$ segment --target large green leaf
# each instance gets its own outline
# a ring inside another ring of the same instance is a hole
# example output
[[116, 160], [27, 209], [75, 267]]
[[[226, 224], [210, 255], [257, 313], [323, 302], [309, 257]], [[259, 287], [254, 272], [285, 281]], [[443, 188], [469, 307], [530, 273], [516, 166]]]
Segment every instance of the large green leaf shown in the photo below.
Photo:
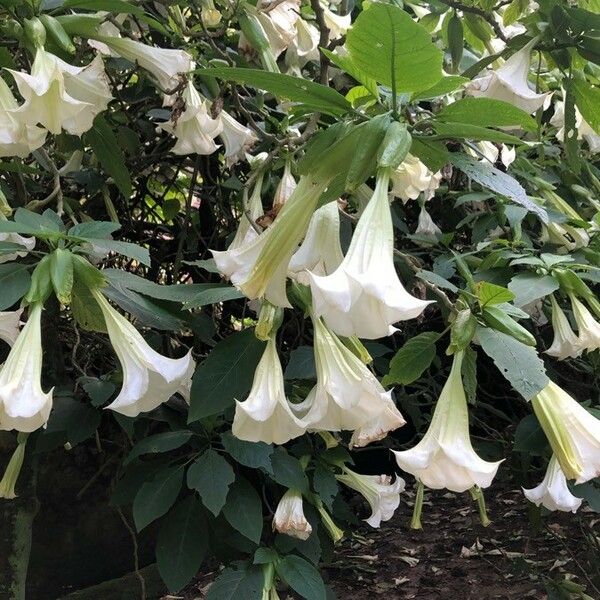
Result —
[[553, 276], [549, 275], [538, 274], [533, 272], [520, 273], [514, 276], [508, 285], [509, 290], [513, 292], [515, 296], [514, 303], [518, 308], [526, 305], [555, 291], [559, 288], [559, 283]]
[[225, 432], [221, 436], [222, 443], [225, 449], [235, 461], [244, 466], [255, 469], [262, 468], [272, 474], [271, 456], [274, 450], [272, 445], [261, 442], [251, 442], [239, 439], [235, 437], [229, 432]]
[[326, 600], [327, 597], [324, 583], [320, 574], [314, 566], [304, 559], [295, 555], [288, 555], [276, 564], [276, 570], [279, 576], [296, 592], [307, 600]]
[[260, 542], [263, 527], [262, 506], [262, 500], [252, 485], [245, 479], [238, 477], [230, 490], [225, 507], [223, 509], [223, 513], [228, 522], [238, 531], [243, 535], [257, 544]]
[[493, 129], [468, 123], [450, 122], [449, 123], [436, 121], [433, 124], [437, 134], [436, 138], [449, 139], [454, 139], [458, 138], [469, 139], [477, 141], [485, 140], [499, 143], [514, 144], [521, 144], [521, 140], [513, 135]]
[[62, 5], [63, 8], [70, 8], [85, 9], [95, 11], [104, 11], [116, 13], [131, 14], [139, 16], [144, 15], [144, 11], [140, 7], [136, 6], [131, 3], [124, 0], [66, 0]]
[[353, 62], [362, 72], [398, 92], [418, 92], [430, 88], [442, 78], [442, 61], [443, 53], [433, 43], [427, 30], [415, 22], [408, 13], [396, 6], [389, 4], [373, 3], [367, 10], [363, 10], [348, 33], [346, 44]]
[[585, 121], [594, 129], [597, 134], [600, 134], [600, 89], [591, 85], [583, 78], [577, 78], [573, 80], [572, 86], [575, 97], [575, 102]]
[[156, 546], [156, 555], [158, 570], [163, 580], [171, 591], [178, 591], [190, 581], [198, 571], [207, 552], [208, 546], [207, 525], [203, 509], [199, 500], [192, 494], [175, 506], [164, 519], [158, 534]]
[[430, 365], [434, 358], [436, 353], [436, 343], [439, 338], [439, 334], [434, 332], [422, 332], [409, 340], [401, 347], [390, 362], [390, 371], [383, 379], [382, 383], [385, 385], [402, 384], [409, 384], [417, 380]]
[[443, 107], [436, 115], [436, 119], [446, 122], [462, 123], [482, 127], [514, 127], [518, 126], [529, 131], [535, 130], [536, 122], [529, 114], [507, 102], [488, 98], [478, 98], [468, 97]]
[[253, 566], [248, 568], [236, 570], [232, 568], [226, 568], [219, 576], [210, 587], [205, 600], [261, 600], [264, 580], [264, 576], [261, 567]]
[[251, 385], [256, 367], [261, 357], [265, 344], [256, 338], [252, 329], [248, 329], [241, 332], [233, 334], [215, 346], [208, 358], [196, 368], [191, 391], [191, 403], [188, 421], [193, 422], [205, 417], [221, 413], [233, 404], [235, 399], [243, 400]]
[[529, 400], [541, 391], [548, 384], [549, 379], [545, 372], [544, 363], [539, 357], [535, 349], [518, 341], [511, 336], [490, 328], [478, 327], [476, 337], [485, 353], [491, 358], [502, 374], [525, 399]]
[[192, 436], [194, 432], [186, 430], [179, 430], [160, 433], [153, 435], [144, 438], [134, 446], [123, 462], [123, 465], [127, 465], [136, 458], [144, 454], [151, 454], [167, 452], [182, 447]]
[[278, 97], [300, 103], [309, 109], [334, 115], [341, 115], [351, 110], [351, 105], [343, 96], [333, 89], [303, 78], [255, 69], [231, 67], [214, 67], [196, 70], [200, 74], [243, 83], [269, 92]]
[[273, 469], [273, 479], [281, 485], [287, 488], [293, 488], [304, 492], [308, 492], [308, 480], [299, 460], [286, 452], [284, 448], [278, 448], [271, 457], [271, 461]]
[[0, 310], [4, 310], [12, 306], [26, 294], [30, 287], [31, 277], [26, 265], [15, 263], [7, 263], [5, 264], [0, 264], [0, 288], [2, 292], [0, 295]]
[[204, 505], [217, 517], [224, 505], [231, 485], [235, 479], [235, 474], [230, 464], [219, 454], [212, 449], [208, 449], [196, 459], [194, 463], [189, 467], [187, 474], [187, 484], [190, 489], [195, 489], [199, 493]]

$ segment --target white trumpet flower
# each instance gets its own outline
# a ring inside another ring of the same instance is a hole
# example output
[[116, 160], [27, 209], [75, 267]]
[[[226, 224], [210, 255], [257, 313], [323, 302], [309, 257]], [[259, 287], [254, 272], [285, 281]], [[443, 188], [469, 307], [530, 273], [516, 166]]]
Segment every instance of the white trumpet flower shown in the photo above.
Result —
[[252, 386], [248, 398], [242, 402], [236, 400], [236, 409], [232, 429], [233, 435], [242, 440], [254, 442], [261, 441], [267, 443], [282, 444], [303, 434], [306, 429], [301, 420], [294, 415], [290, 404], [285, 395], [283, 373], [276, 346], [274, 335], [267, 343], [264, 353], [256, 369]]
[[585, 351], [590, 352], [600, 348], [600, 325], [582, 302], [578, 300], [576, 296], [570, 293], [570, 298], [576, 323], [578, 330], [578, 344], [581, 352]]
[[[578, 139], [584, 139], [591, 151], [594, 155], [600, 151], [600, 136], [596, 132], [583, 118], [578, 108], [575, 106], [575, 123]], [[564, 101], [557, 101], [554, 105], [554, 113], [550, 120], [550, 124], [558, 128], [555, 136], [559, 141], [564, 142], [565, 128]]]
[[194, 369], [194, 362], [190, 352], [184, 357], [177, 359], [165, 357], [152, 349], [133, 325], [122, 315], [113, 308], [100, 291], [96, 289], [92, 293], [103, 314], [111, 343], [122, 367], [123, 375], [123, 385], [117, 397], [107, 408], [126, 416], [133, 417], [156, 408], [186, 386]]
[[41, 338], [41, 325], [42, 303], [31, 305], [27, 322], [18, 336], [4, 364], [0, 370], [0, 430], [15, 430], [28, 433], [46, 425], [52, 408], [53, 390], [44, 393], [41, 386], [42, 364], [43, 352]]
[[332, 11], [325, 4], [321, 3], [325, 23], [329, 31], [329, 40], [335, 40], [340, 38], [346, 34], [351, 25], [351, 13], [344, 15], [340, 15]]
[[0, 312], [0, 340], [2, 340], [11, 346], [15, 343], [20, 331], [20, 318], [23, 311], [21, 309], [16, 311]]
[[213, 140], [223, 131], [222, 119], [213, 119], [209, 114], [206, 100], [202, 98], [190, 80], [181, 96], [186, 106], [184, 112], [176, 118], [166, 123], [161, 123], [159, 127], [175, 136], [177, 141], [172, 150], [173, 154], [184, 155], [195, 153], [202, 155], [210, 155], [220, 147]]
[[585, 229], [564, 223], [550, 222], [542, 225], [542, 234], [539, 240], [545, 243], [548, 242], [559, 246], [557, 252], [561, 255], [589, 245], [590, 239], [589, 235]]
[[322, 320], [311, 314], [314, 328], [314, 349], [317, 374], [317, 382], [304, 402], [292, 406], [294, 411], [301, 418], [306, 427], [313, 431], [337, 431], [348, 430], [355, 431], [350, 446], [365, 446], [371, 442], [384, 438], [389, 432], [404, 425], [405, 421], [391, 399], [391, 391], [386, 392], [377, 379], [359, 358], [341, 342], [338, 337], [327, 329]]
[[596, 418], [554, 382], [550, 381], [546, 387], [532, 399], [532, 407], [551, 446], [554, 454], [563, 472], [568, 479], [574, 479], [577, 484], [583, 483], [600, 475], [600, 420]]
[[106, 108], [112, 98], [102, 59], [98, 55], [87, 67], [77, 67], [69, 64], [40, 47], [37, 50], [30, 74], [9, 69], [15, 80], [18, 88], [26, 103], [12, 111], [30, 125], [40, 124], [54, 134], [59, 134], [62, 129], [73, 135], [80, 136], [91, 128], [95, 117]]
[[523, 488], [523, 492], [527, 499], [537, 506], [541, 505], [551, 511], [559, 511], [576, 513], [582, 503], [582, 499], [577, 497], [572, 494], [568, 487], [566, 478], [555, 456], [552, 456], [543, 480], [537, 487], [530, 489]]
[[245, 157], [245, 153], [256, 143], [257, 138], [253, 131], [240, 123], [224, 110], [218, 114], [222, 125], [222, 130], [219, 134], [225, 146], [225, 158], [227, 166], [231, 166]]
[[552, 295], [551, 297], [552, 309], [552, 324], [554, 332], [554, 337], [551, 347], [545, 352], [549, 355], [555, 357], [559, 360], [563, 360], [567, 358], [574, 358], [578, 356], [582, 353], [583, 349], [576, 335], [572, 329], [567, 317]]
[[405, 481], [397, 476], [393, 482], [390, 475], [363, 475], [344, 467], [342, 475], [335, 475], [338, 480], [362, 495], [370, 505], [372, 513], [365, 521], [374, 528], [379, 528], [382, 521], [389, 521], [400, 504], [400, 494], [405, 488]]
[[436, 225], [428, 211], [426, 210], [425, 205], [422, 205], [419, 215], [417, 227], [414, 235], [434, 242], [442, 235], [441, 229]]
[[391, 172], [392, 189], [391, 191], [392, 195], [399, 198], [405, 203], [411, 199], [417, 199], [424, 192], [424, 200], [428, 200], [432, 198], [440, 184], [441, 180], [441, 172], [434, 173], [428, 169], [426, 165], [415, 156], [408, 154], [404, 160], [396, 169]]
[[168, 49], [153, 47], [131, 39], [112, 36], [98, 35], [95, 39], [106, 45], [110, 51], [127, 60], [140, 66], [152, 75], [163, 91], [170, 91], [178, 87], [182, 80], [181, 76], [186, 74], [194, 68], [192, 58], [187, 52], [177, 49]]
[[239, 225], [233, 240], [227, 250], [223, 251], [210, 250], [214, 259], [219, 272], [225, 277], [230, 278], [236, 271], [238, 267], [238, 263], [235, 258], [236, 252], [251, 244], [257, 239], [259, 234], [253, 226], [256, 222], [263, 214], [263, 209], [261, 196], [263, 176], [259, 175], [248, 202], [247, 212], [241, 215]]
[[474, 452], [469, 435], [469, 420], [467, 404], [461, 374], [463, 351], [455, 354], [450, 374], [437, 402], [429, 428], [420, 442], [410, 450], [394, 452], [399, 467], [412, 474], [426, 486], [433, 489], [446, 489], [456, 492], [463, 492], [475, 486], [482, 488], [489, 487], [502, 461], [489, 462], [482, 459]]
[[259, 19], [268, 37], [274, 57], [277, 58], [293, 41], [296, 36], [296, 23], [300, 16], [300, 0], [284, 0], [281, 2], [274, 2], [265, 4], [258, 13]]
[[498, 145], [488, 141], [479, 141], [476, 145], [480, 151], [481, 155], [470, 148], [466, 148], [466, 153], [479, 159], [482, 154], [483, 156], [479, 162], [488, 162], [495, 165], [499, 158], [501, 162], [507, 169], [516, 158], [516, 149], [513, 147], [510, 148], [504, 144]]
[[332, 274], [344, 260], [340, 242], [340, 222], [337, 201], [332, 201], [317, 209], [312, 216], [304, 241], [291, 258], [288, 269], [290, 275], [296, 278], [301, 284], [310, 285], [309, 271], [316, 275], [325, 276]]
[[291, 165], [289, 161], [286, 161], [281, 179], [276, 189], [272, 205], [272, 209], [276, 215], [290, 197], [297, 186], [297, 182], [291, 172]]
[[272, 526], [273, 530], [292, 537], [306, 541], [312, 532], [312, 527], [304, 515], [302, 494], [297, 490], [293, 489], [289, 489], [282, 497], [277, 506], [274, 516]]
[[299, 75], [302, 68], [308, 61], [315, 61], [319, 59], [319, 53], [318, 49], [319, 39], [319, 31], [315, 26], [301, 18], [296, 21], [296, 35], [292, 42], [289, 46], [285, 58], [285, 62], [289, 70], [293, 73]]
[[505, 101], [531, 114], [541, 108], [549, 95], [548, 93], [538, 94], [529, 87], [528, 80], [531, 58], [531, 53], [538, 39], [534, 39], [512, 55], [501, 67], [471, 81], [465, 87], [467, 94], [476, 97], [483, 97]]
[[396, 272], [393, 259], [394, 243], [393, 225], [387, 192], [389, 177], [385, 171], [378, 175], [375, 192], [359, 220], [348, 251], [340, 266], [331, 274], [326, 276], [309, 273], [314, 307], [317, 316], [323, 316], [327, 325], [339, 335], [348, 336], [355, 335], [361, 338], [374, 339], [390, 335], [397, 329], [392, 326], [396, 322], [417, 317], [430, 302], [415, 298], [405, 290]]
[[[0, 232], [0, 242], [8, 242], [16, 244], [23, 247], [23, 250], [17, 250], [0, 254], [0, 264], [13, 261], [20, 257], [24, 257], [35, 247], [36, 243], [35, 237], [24, 237], [14, 232]], [[1, 211], [0, 213], [0, 222], [7, 220]], [[0, 136], [3, 134], [0, 130]]]
[[24, 120], [14, 113], [18, 108], [18, 104], [10, 89], [0, 76], [0, 158], [15, 156], [23, 158], [44, 144], [47, 132], [43, 129], [34, 125], [27, 124]]

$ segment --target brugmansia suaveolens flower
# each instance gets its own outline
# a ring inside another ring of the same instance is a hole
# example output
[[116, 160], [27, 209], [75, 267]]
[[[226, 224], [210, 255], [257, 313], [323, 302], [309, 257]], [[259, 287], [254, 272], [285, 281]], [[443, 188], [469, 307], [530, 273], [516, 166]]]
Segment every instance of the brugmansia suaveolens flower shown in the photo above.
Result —
[[27, 322], [17, 338], [4, 364], [0, 370], [0, 430], [15, 430], [28, 433], [46, 425], [52, 406], [53, 392], [44, 393], [41, 386], [42, 362], [41, 323], [42, 303], [31, 305]]
[[446, 489], [456, 492], [463, 492], [475, 486], [486, 489], [491, 483], [501, 462], [489, 462], [482, 459], [476, 454], [472, 446], [469, 434], [469, 422], [468, 409], [461, 374], [463, 351], [455, 354], [450, 374], [437, 402], [429, 428], [420, 442], [411, 450], [394, 452], [399, 467], [412, 474], [426, 486], [433, 489]]
[[54, 134], [59, 134], [62, 129], [71, 134], [80, 136], [91, 128], [95, 116], [105, 110], [112, 97], [105, 72], [102, 59], [98, 55], [87, 67], [77, 67], [69, 64], [42, 48], [38, 48], [31, 70], [31, 74], [10, 70], [25, 101], [26, 102], [12, 113], [31, 125], [40, 124]]
[[219, 134], [225, 146], [225, 158], [227, 166], [231, 166], [244, 157], [246, 152], [255, 144], [257, 138], [253, 131], [240, 123], [224, 110], [219, 113], [219, 118], [222, 126], [222, 130]]
[[507, 102], [529, 113], [533, 113], [543, 105], [548, 95], [547, 93], [538, 94], [529, 87], [528, 79], [532, 50], [538, 40], [534, 39], [513, 55], [499, 68], [489, 73], [475, 79], [466, 85], [467, 94], [477, 97], [485, 97]]
[[393, 482], [390, 475], [362, 475], [344, 467], [342, 475], [335, 475], [338, 480], [362, 495], [370, 505], [372, 513], [365, 521], [374, 528], [380, 527], [381, 522], [390, 520], [400, 503], [400, 493], [405, 489], [405, 481], [397, 476]]
[[[578, 139], [584, 139], [588, 145], [591, 152], [595, 154], [600, 151], [600, 136], [596, 132], [583, 118], [578, 108], [575, 107], [576, 118], [575, 125], [577, 129]], [[564, 102], [559, 101], [554, 104], [554, 113], [550, 121], [551, 124], [558, 128], [558, 130], [555, 136], [559, 141], [564, 142], [565, 128]]]
[[0, 312], [0, 339], [12, 346], [17, 339], [20, 329], [20, 318], [22, 313], [22, 309], [15, 311]]
[[272, 524], [273, 530], [283, 534], [303, 540], [307, 540], [312, 531], [312, 527], [304, 515], [302, 494], [297, 490], [293, 489], [289, 489], [282, 497], [277, 506]]
[[418, 158], [410, 154], [408, 154], [402, 163], [394, 170], [390, 173], [392, 185], [391, 195], [401, 199], [405, 203], [411, 199], [417, 199], [422, 192], [424, 200], [429, 200], [434, 196], [435, 190], [439, 187], [441, 179], [441, 173], [434, 173]]
[[570, 298], [576, 323], [577, 323], [578, 333], [577, 341], [581, 352], [584, 351], [590, 352], [600, 348], [600, 323], [598, 323], [590, 312], [580, 300], [575, 296], [571, 294]]
[[552, 324], [554, 332], [554, 338], [552, 344], [546, 353], [557, 358], [558, 360], [562, 360], [579, 356], [583, 350], [576, 335], [572, 329], [567, 317], [552, 294], [551, 298], [552, 308]]
[[340, 243], [340, 225], [337, 201], [332, 201], [317, 209], [312, 216], [304, 241], [292, 257], [289, 264], [289, 273], [305, 286], [310, 284], [309, 271], [316, 275], [326, 276], [334, 272], [344, 259]]
[[551, 446], [554, 454], [563, 472], [568, 479], [574, 479], [578, 484], [583, 483], [600, 475], [600, 420], [596, 418], [554, 382], [550, 381], [546, 387], [532, 399], [532, 407]]
[[152, 349], [133, 325], [110, 305], [100, 291], [96, 289], [91, 291], [102, 311], [111, 343], [121, 364], [123, 375], [123, 382], [121, 390], [116, 399], [106, 407], [125, 416], [134, 417], [143, 412], [151, 411], [167, 400], [181, 389], [185, 389], [195, 365], [190, 352], [184, 357], [177, 359], [165, 357]]
[[389, 180], [388, 172], [383, 171], [378, 174], [375, 191], [359, 220], [346, 256], [338, 268], [332, 274], [325, 276], [309, 273], [315, 313], [324, 318], [328, 326], [340, 335], [347, 336], [355, 335], [361, 338], [373, 339], [391, 335], [395, 330], [393, 323], [417, 317], [430, 302], [415, 298], [405, 290], [396, 272], [393, 259], [394, 237], [392, 220], [387, 191]]
[[422, 238], [425, 240], [435, 242], [442, 233], [440, 229], [435, 223], [426, 209], [424, 205], [421, 208], [418, 219], [418, 225], [415, 231], [415, 236]]
[[537, 506], [541, 505], [551, 511], [576, 512], [582, 503], [582, 499], [575, 496], [571, 493], [568, 487], [566, 478], [555, 456], [552, 456], [544, 478], [540, 485], [531, 489], [527, 489], [523, 488], [524, 496]]
[[302, 416], [304, 423], [309, 430], [337, 431], [348, 430], [354, 431], [350, 446], [365, 446], [371, 442], [384, 438], [387, 433], [404, 425], [405, 421], [391, 399], [391, 391], [386, 392], [377, 379], [357, 356], [343, 344], [335, 334], [328, 330], [320, 318], [312, 315], [314, 330], [314, 349], [317, 374], [317, 382], [304, 402], [293, 406], [295, 413]]
[[256, 369], [251, 389], [248, 397], [244, 402], [236, 401], [236, 409], [232, 429], [233, 435], [240, 439], [253, 442], [261, 441], [267, 443], [283, 444], [290, 440], [303, 434], [306, 429], [301, 421], [292, 412], [291, 405], [285, 395], [283, 373], [276, 346], [274, 335], [268, 341], [262, 357]]
[[15, 156], [23, 158], [44, 144], [47, 132], [43, 129], [34, 125], [27, 124], [18, 114], [14, 114], [18, 108], [18, 104], [10, 89], [0, 76], [0, 157], [8, 157]]
[[213, 139], [222, 132], [223, 128], [221, 119], [214, 119], [209, 115], [206, 100], [202, 99], [200, 95], [191, 82], [188, 83], [182, 95], [185, 106], [184, 112], [171, 121], [158, 125], [164, 130], [174, 135], [178, 139], [171, 152], [178, 155], [185, 155], [194, 153], [202, 155], [209, 155], [216, 151], [218, 147]]
[[192, 68], [192, 58], [187, 52], [177, 49], [168, 49], [153, 47], [131, 39], [118, 37], [100, 35], [95, 38], [104, 44], [113, 52], [131, 62], [137, 64], [152, 75], [163, 91], [168, 92], [174, 90], [181, 82], [181, 76], [189, 72]]
[[286, 291], [286, 281], [289, 261], [305, 233], [316, 205], [327, 185], [326, 181], [305, 176], [301, 178], [296, 188], [271, 225], [252, 242], [244, 245], [228, 254], [228, 274], [224, 271], [222, 273], [230, 278], [231, 282], [250, 299], [264, 298], [276, 306], [289, 307]]

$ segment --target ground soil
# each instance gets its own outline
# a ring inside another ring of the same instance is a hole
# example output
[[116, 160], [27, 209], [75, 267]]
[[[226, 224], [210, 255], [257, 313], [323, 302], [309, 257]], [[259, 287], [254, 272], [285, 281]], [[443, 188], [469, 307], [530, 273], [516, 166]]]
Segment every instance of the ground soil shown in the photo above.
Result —
[[[553, 513], [539, 520], [524, 501], [521, 491], [512, 489], [491, 490], [487, 494], [488, 513], [493, 522], [486, 528], [481, 526], [476, 508], [469, 495], [427, 492], [422, 518], [423, 530], [409, 529], [413, 496], [407, 491], [402, 496], [402, 503], [392, 520], [375, 529], [365, 526], [340, 545], [334, 563], [324, 566], [324, 575], [340, 600], [367, 600], [380, 597], [389, 600], [411, 599], [428, 600], [470, 600], [582, 598], [581, 594], [561, 595], [553, 591], [553, 581], [571, 580], [584, 588], [588, 599], [600, 600], [600, 592], [594, 586], [593, 576], [599, 573], [598, 558], [586, 542], [584, 532], [600, 531], [600, 519], [597, 514], [583, 508], [578, 515]], [[183, 595], [163, 597], [167, 599], [203, 600], [215, 573], [206, 573]], [[282, 591], [281, 599], [292, 598]]]

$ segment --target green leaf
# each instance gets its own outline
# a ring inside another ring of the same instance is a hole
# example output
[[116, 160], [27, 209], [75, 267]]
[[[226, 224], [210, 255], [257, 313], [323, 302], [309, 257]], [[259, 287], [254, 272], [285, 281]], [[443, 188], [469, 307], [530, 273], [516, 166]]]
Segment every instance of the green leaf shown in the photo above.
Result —
[[504, 377], [512, 384], [513, 388], [527, 400], [532, 398], [548, 385], [549, 379], [545, 372], [544, 363], [539, 357], [535, 349], [518, 341], [511, 336], [493, 329], [480, 327], [477, 331], [476, 337], [485, 353], [491, 358]]
[[82, 241], [86, 242], [94, 246], [87, 251], [96, 255], [99, 252], [114, 252], [133, 259], [147, 266], [151, 265], [150, 255], [148, 249], [133, 243], [128, 242], [97, 238], [82, 238]]
[[575, 97], [575, 102], [583, 118], [594, 130], [598, 134], [600, 134], [600, 88], [590, 85], [583, 77], [574, 79], [572, 85]]
[[77, 224], [68, 230], [68, 235], [74, 237], [86, 239], [90, 238], [93, 239], [106, 239], [110, 237], [110, 235], [121, 228], [121, 224], [108, 221], [89, 221]]
[[273, 473], [272, 478], [283, 487], [296, 489], [304, 493], [308, 493], [309, 489], [308, 480], [299, 460], [289, 454], [282, 448], [278, 448], [271, 457], [271, 461], [273, 469]]
[[313, 487], [315, 491], [319, 496], [324, 504], [329, 510], [333, 511], [333, 502], [339, 491], [339, 485], [332, 470], [319, 463], [314, 470], [313, 479]]
[[325, 587], [321, 575], [314, 566], [304, 559], [295, 555], [288, 555], [276, 564], [276, 570], [278, 575], [296, 592], [307, 600], [326, 600], [327, 597]]
[[204, 284], [193, 284], [196, 292], [193, 298], [186, 302], [185, 308], [192, 309], [208, 305], [235, 299], [244, 298], [243, 294], [233, 286], [226, 284], [219, 284], [208, 283]]
[[417, 380], [430, 365], [436, 354], [436, 343], [439, 338], [439, 334], [435, 332], [424, 332], [415, 336], [406, 342], [398, 351], [390, 362], [390, 372], [382, 379], [382, 384], [386, 386], [389, 385], [400, 384], [407, 385]]
[[515, 136], [489, 128], [465, 123], [452, 122], [448, 123], [435, 121], [433, 124], [438, 138], [446, 138], [450, 139], [459, 138], [470, 139], [478, 141], [485, 140], [499, 143], [514, 144], [522, 144], [521, 140]]
[[71, 8], [86, 9], [94, 11], [105, 11], [119, 14], [117, 13], [133, 14], [139, 16], [144, 15], [144, 10], [124, 0], [66, 0], [62, 5], [62, 8]]
[[243, 478], [238, 477], [230, 490], [225, 507], [223, 509], [223, 514], [230, 525], [257, 545], [260, 541], [263, 526], [262, 507], [262, 502], [260, 497], [254, 488], [248, 481]]
[[236, 570], [232, 568], [227, 568], [221, 573], [210, 587], [206, 596], [206, 600], [261, 600], [264, 580], [262, 569], [256, 565], [248, 568]]
[[235, 461], [244, 466], [255, 469], [262, 468], [267, 472], [272, 473], [271, 456], [274, 450], [272, 445], [261, 442], [250, 442], [238, 439], [229, 432], [226, 432], [221, 435], [221, 440], [225, 449]]
[[548, 222], [548, 215], [544, 209], [528, 198], [525, 190], [517, 180], [486, 162], [484, 163], [464, 154], [456, 153], [450, 154], [450, 162], [457, 168], [462, 171], [469, 177], [484, 187], [504, 196], [535, 214], [544, 222]]
[[187, 474], [187, 484], [189, 488], [198, 491], [204, 505], [216, 516], [220, 513], [225, 503], [231, 485], [235, 480], [235, 474], [230, 464], [219, 454], [212, 449], [208, 449], [197, 458], [189, 468]]
[[348, 74], [361, 84], [374, 98], [379, 98], [379, 92], [376, 80], [362, 72], [354, 63], [349, 55], [343, 55], [321, 48], [321, 52], [328, 57], [330, 61]]
[[463, 380], [463, 385], [467, 400], [471, 404], [475, 404], [476, 400], [477, 382], [477, 354], [470, 346], [464, 349], [464, 355], [461, 372]]
[[255, 370], [262, 355], [265, 344], [256, 338], [252, 329], [247, 329], [241, 332], [235, 333], [216, 345], [206, 360], [198, 366], [194, 375], [191, 392], [191, 403], [188, 419], [190, 423], [205, 417], [221, 413], [233, 404], [235, 399], [243, 400], [251, 386]]
[[287, 99], [293, 102], [297, 102], [312, 110], [333, 115], [341, 115], [351, 110], [351, 105], [341, 94], [334, 89], [303, 78], [260, 70], [232, 67], [214, 67], [196, 70], [198, 74], [244, 83], [271, 93], [279, 98]]
[[544, 453], [548, 446], [548, 441], [541, 427], [537, 418], [534, 414], [530, 414], [520, 421], [515, 431], [514, 451], [540, 455]]
[[189, 441], [193, 434], [191, 431], [182, 430], [180, 431], [173, 431], [165, 432], [149, 436], [143, 439], [134, 446], [123, 462], [123, 465], [126, 465], [136, 458], [144, 454], [157, 453], [161, 453], [170, 451], [179, 448]]
[[103, 116], [97, 116], [94, 121], [93, 127], [88, 132], [84, 134], [84, 140], [86, 144], [90, 146], [104, 170], [112, 177], [119, 190], [125, 198], [130, 198], [132, 191], [132, 184], [130, 175], [125, 165], [124, 158], [117, 139], [110, 126]]
[[0, 264], [0, 288], [2, 292], [0, 295], [0, 310], [4, 310], [11, 307], [23, 297], [28, 291], [30, 286], [31, 278], [26, 265], [15, 263], [8, 263], [4, 264]]
[[469, 80], [468, 78], [456, 75], [452, 75], [450, 76], [446, 76], [441, 79], [431, 87], [413, 95], [411, 101], [415, 102], [423, 100], [427, 100], [437, 98], [448, 94], [458, 90]]
[[509, 302], [514, 299], [514, 293], [504, 287], [484, 281], [482, 281], [477, 283], [475, 287], [480, 306], [500, 304], [505, 302]]
[[514, 302], [515, 306], [522, 307], [559, 289], [559, 283], [552, 275], [544, 275], [530, 272], [516, 274], [511, 280], [508, 285], [509, 290], [515, 295]]
[[173, 508], [162, 522], [157, 538], [156, 549], [156, 556], [159, 573], [170, 591], [176, 592], [186, 585], [196, 574], [200, 568], [208, 549], [207, 523], [201, 504], [195, 496], [191, 495], [184, 499]]
[[284, 379], [316, 379], [316, 368], [314, 356], [314, 349], [310, 346], [300, 346], [291, 352], [284, 374]]
[[448, 163], [450, 159], [450, 154], [446, 148], [441, 142], [435, 141], [429, 138], [419, 137], [413, 136], [410, 153], [417, 157], [434, 173], [438, 171]]
[[361, 12], [347, 35], [346, 46], [354, 63], [362, 72], [398, 92], [418, 92], [430, 88], [442, 78], [442, 63], [443, 53], [433, 43], [429, 34], [425, 28], [414, 22], [408, 13], [396, 6], [389, 4], [372, 3], [368, 9]]
[[160, 470], [152, 480], [143, 484], [136, 495], [133, 504], [133, 512], [134, 522], [138, 532], [158, 518], [164, 515], [174, 503], [182, 487], [184, 472], [184, 467], [180, 465], [173, 465]]
[[72, 255], [69, 251], [58, 248], [51, 254], [50, 275], [54, 291], [59, 301], [64, 305], [70, 304], [72, 291], [74, 280], [74, 276]]
[[467, 123], [474, 126], [485, 127], [514, 127], [519, 126], [528, 131], [534, 131], [536, 127], [536, 122], [529, 114], [507, 102], [488, 98], [481, 98], [467, 97], [445, 106], [436, 115], [436, 119], [444, 122]]

